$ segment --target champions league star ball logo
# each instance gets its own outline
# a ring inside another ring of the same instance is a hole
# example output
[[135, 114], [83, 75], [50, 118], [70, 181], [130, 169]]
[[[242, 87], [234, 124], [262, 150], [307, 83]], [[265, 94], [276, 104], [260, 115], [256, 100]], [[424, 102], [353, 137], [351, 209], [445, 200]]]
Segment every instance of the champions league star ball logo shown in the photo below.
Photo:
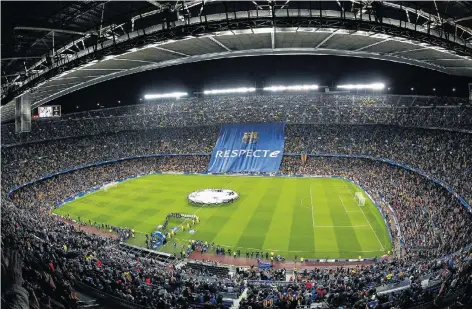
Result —
[[252, 144], [257, 142], [258, 138], [258, 132], [245, 132], [242, 138], [243, 143], [248, 144]]

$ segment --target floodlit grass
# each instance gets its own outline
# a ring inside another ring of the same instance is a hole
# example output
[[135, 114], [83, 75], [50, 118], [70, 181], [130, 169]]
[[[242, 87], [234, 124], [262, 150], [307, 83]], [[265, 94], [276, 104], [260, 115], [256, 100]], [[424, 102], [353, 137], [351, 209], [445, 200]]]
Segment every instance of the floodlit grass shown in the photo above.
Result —
[[[275, 252], [288, 258], [297, 257], [326, 259], [333, 258], [344, 258], [373, 257], [385, 254], [391, 247], [386, 226], [380, 214], [369, 198], [365, 207], [357, 206], [352, 195], [362, 190], [348, 181], [334, 178], [300, 178], [188, 175], [167, 175], [151, 175], [127, 181], [107, 191], [102, 190], [71, 202], [56, 210], [56, 213], [63, 215], [70, 214], [75, 220], [79, 216], [84, 220], [131, 228], [137, 232], [136, 238], [128, 240], [132, 244], [144, 246], [144, 234], [153, 232], [159, 224], [163, 223], [167, 214], [174, 212], [199, 215], [200, 223], [192, 227], [197, 231], [193, 236], [186, 231], [177, 234], [161, 251], [173, 252], [172, 242], [185, 243], [190, 239], [198, 239], [241, 250], [243, 256], [246, 251]], [[193, 191], [206, 188], [226, 188], [234, 190], [240, 194], [240, 199], [230, 205], [206, 207], [198, 207], [190, 205], [187, 200], [187, 195]]]

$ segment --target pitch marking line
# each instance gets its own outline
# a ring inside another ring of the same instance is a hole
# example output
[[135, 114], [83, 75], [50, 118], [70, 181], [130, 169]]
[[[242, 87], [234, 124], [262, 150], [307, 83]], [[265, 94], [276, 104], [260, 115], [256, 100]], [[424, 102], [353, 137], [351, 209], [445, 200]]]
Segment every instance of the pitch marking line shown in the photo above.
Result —
[[340, 195], [338, 195], [339, 199], [340, 199], [346, 213], [360, 213], [360, 211], [349, 211], [347, 210], [343, 201]]
[[305, 204], [303, 201], [307, 199], [307, 197], [300, 199], [300, 205], [305, 208], [308, 209], [312, 208], [310, 207], [309, 207], [306, 205]]
[[[381, 250], [384, 251], [385, 249], [376, 232], [373, 228], [370, 222], [364, 212], [362, 208], [363, 207], [358, 206], [360, 209], [366, 220], [370, 227], [377, 239], [381, 247]], [[352, 192], [347, 184], [343, 181], [344, 184], [348, 189], [352, 194]]]
[[313, 203], [312, 194], [311, 185], [310, 188], [310, 197], [311, 205], [312, 215], [312, 219], [313, 227], [315, 227], [314, 216]]
[[361, 207], [358, 207], [362, 210], [361, 211], [369, 225], [377, 239], [382, 249], [383, 252], [385, 249], [379, 238], [377, 234], [373, 228], [370, 222], [366, 216], [364, 212]]
[[226, 184], [223, 188], [223, 189], [227, 189], [228, 187], [233, 181], [230, 181], [230, 182]]

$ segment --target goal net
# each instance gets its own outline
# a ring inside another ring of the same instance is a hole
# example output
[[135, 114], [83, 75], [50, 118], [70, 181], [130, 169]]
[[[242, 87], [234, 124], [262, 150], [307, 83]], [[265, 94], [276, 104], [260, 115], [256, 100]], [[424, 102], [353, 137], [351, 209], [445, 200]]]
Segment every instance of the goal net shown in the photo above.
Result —
[[355, 201], [358, 206], [365, 206], [366, 199], [362, 192], [356, 192], [354, 198]]
[[107, 191], [112, 188], [116, 187], [118, 184], [118, 182], [113, 182], [103, 185], [101, 189], [105, 191]]

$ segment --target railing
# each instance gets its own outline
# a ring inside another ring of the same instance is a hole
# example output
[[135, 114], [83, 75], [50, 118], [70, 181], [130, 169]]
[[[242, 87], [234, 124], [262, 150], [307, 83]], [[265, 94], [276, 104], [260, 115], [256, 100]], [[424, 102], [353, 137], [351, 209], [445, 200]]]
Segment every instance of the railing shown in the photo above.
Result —
[[111, 308], [126, 309], [135, 309], [133, 308], [141, 309], [145, 309], [150, 307], [143, 306], [114, 296], [102, 291], [98, 290], [83, 283], [76, 281], [74, 287], [79, 291], [84, 293], [84, 294], [92, 296], [100, 300], [98, 301]]
[[132, 252], [128, 249], [131, 249], [137, 252], [141, 252], [143, 254], [147, 254], [150, 258], [166, 263], [175, 261], [176, 259], [174, 256], [168, 253], [156, 251], [140, 247], [125, 243], [124, 244], [123, 242], [119, 244], [120, 248], [121, 249], [128, 252]]

